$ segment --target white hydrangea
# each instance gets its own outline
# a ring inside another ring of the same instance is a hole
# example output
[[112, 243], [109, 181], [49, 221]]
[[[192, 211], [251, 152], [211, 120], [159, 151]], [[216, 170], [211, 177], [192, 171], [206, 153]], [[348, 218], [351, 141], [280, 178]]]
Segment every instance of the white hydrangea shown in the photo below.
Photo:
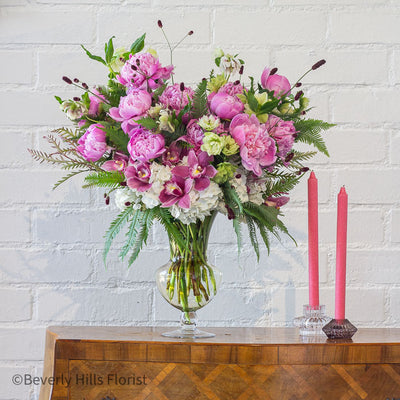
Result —
[[151, 164], [151, 176], [148, 182], [152, 184], [150, 189], [142, 193], [142, 201], [145, 206], [149, 209], [153, 208], [160, 204], [159, 196], [164, 186], [165, 182], [171, 179], [171, 167], [162, 165], [155, 162]]
[[245, 170], [241, 168], [238, 168], [233, 178], [229, 181], [236, 191], [242, 203], [248, 202], [249, 201], [249, 197], [247, 192], [247, 188], [246, 181], [247, 180]]
[[257, 181], [251, 182], [248, 184], [249, 190], [249, 195], [248, 193], [249, 201], [258, 205], [260, 205], [264, 202], [263, 195], [263, 194], [266, 190], [266, 185], [265, 181], [259, 180]]
[[122, 211], [127, 207], [126, 203], [130, 203], [133, 207], [135, 209], [140, 209], [141, 207], [141, 195], [135, 190], [125, 187], [127, 188], [122, 188], [117, 190], [115, 194], [115, 203], [118, 208]]
[[202, 191], [190, 190], [189, 195], [191, 202], [191, 207], [188, 209], [184, 209], [175, 204], [169, 209], [173, 217], [179, 219], [182, 223], [187, 224], [196, 222], [197, 219], [203, 221], [205, 217], [211, 215], [212, 211], [217, 209], [222, 196], [222, 192], [217, 183], [211, 182], [208, 188]]

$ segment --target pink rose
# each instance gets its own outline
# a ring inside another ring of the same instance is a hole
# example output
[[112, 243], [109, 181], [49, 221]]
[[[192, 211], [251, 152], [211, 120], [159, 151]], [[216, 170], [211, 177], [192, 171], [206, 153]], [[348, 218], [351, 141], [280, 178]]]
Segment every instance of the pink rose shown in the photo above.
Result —
[[274, 115], [270, 115], [265, 125], [268, 131], [269, 135], [275, 139], [277, 143], [279, 149], [278, 154], [283, 160], [291, 150], [295, 139], [296, 130], [294, 126], [293, 121], [285, 121]]
[[88, 113], [89, 116], [98, 116], [100, 113], [100, 107], [103, 102], [104, 102], [105, 98], [98, 90], [94, 89], [92, 90], [96, 95], [89, 96], [90, 102]]
[[244, 107], [243, 103], [234, 95], [232, 96], [227, 93], [219, 92], [213, 96], [210, 103], [210, 108], [212, 112], [222, 119], [232, 119], [236, 115], [242, 112]]
[[261, 76], [261, 85], [263, 88], [274, 92], [274, 97], [280, 97], [285, 96], [290, 94], [291, 85], [286, 77], [276, 74], [270, 76], [270, 68], [265, 68]]
[[140, 53], [138, 54], [130, 55], [129, 59], [121, 69], [120, 73], [117, 77], [118, 81], [125, 86], [147, 90], [148, 88], [153, 89], [157, 88], [163, 85], [164, 81], [170, 78], [173, 69], [172, 65], [166, 67], [162, 67], [158, 59], [149, 53]]
[[103, 156], [107, 149], [106, 134], [104, 130], [104, 126], [100, 124], [91, 124], [85, 133], [78, 141], [78, 145], [77, 150], [87, 161], [94, 162], [99, 160]]
[[265, 126], [260, 124], [257, 118], [254, 114], [250, 116], [246, 114], [239, 114], [232, 119], [230, 126], [230, 133], [240, 147], [240, 155], [242, 160], [242, 164], [247, 170], [252, 171], [257, 176], [261, 176], [262, 172], [262, 167], [266, 167], [272, 165], [276, 160], [276, 146], [274, 140], [269, 136]]
[[129, 153], [134, 163], [136, 161], [146, 162], [150, 160], [158, 157], [165, 152], [165, 141], [164, 137], [160, 134], [155, 134], [148, 130], [139, 126], [130, 131], [132, 135], [127, 147]]

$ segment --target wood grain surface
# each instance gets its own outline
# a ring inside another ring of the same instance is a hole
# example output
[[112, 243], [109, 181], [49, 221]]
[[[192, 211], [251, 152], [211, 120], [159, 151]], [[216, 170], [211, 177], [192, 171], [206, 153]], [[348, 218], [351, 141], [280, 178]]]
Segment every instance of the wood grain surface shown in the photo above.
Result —
[[50, 327], [47, 333], [44, 376], [65, 377], [52, 387], [46, 386], [41, 387], [40, 400], [134, 400], [138, 399], [157, 400], [213, 400], [320, 399], [324, 400], [349, 399], [371, 399], [375, 400], [400, 399], [400, 329], [360, 329], [350, 342], [331, 342], [322, 337], [304, 341], [295, 329], [287, 328], [208, 328], [217, 334], [214, 338], [193, 341], [165, 338], [160, 334], [169, 328], [91, 327]]

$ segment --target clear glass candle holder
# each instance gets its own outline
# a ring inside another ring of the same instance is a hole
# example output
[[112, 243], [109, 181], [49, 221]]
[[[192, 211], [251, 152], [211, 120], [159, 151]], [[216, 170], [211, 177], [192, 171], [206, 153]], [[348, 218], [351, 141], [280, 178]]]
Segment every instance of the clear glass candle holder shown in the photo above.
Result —
[[310, 305], [303, 305], [303, 316], [294, 319], [294, 325], [299, 328], [299, 332], [301, 336], [309, 336], [324, 335], [322, 328], [332, 319], [326, 315], [325, 310], [325, 305], [312, 306]]

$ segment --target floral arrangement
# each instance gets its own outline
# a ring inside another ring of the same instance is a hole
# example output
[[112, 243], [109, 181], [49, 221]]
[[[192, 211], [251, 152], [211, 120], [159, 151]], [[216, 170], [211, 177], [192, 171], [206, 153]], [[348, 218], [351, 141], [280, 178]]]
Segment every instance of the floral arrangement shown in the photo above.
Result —
[[[144, 50], [145, 34], [134, 42], [129, 50], [114, 49], [113, 38], [106, 43], [104, 58], [94, 55], [82, 46], [89, 57], [103, 64], [108, 70], [108, 83], [103, 86], [90, 87], [78, 79], [62, 78], [67, 83], [83, 90], [82, 96], [66, 100], [56, 97], [61, 108], [75, 125], [74, 129], [60, 128], [46, 138], [54, 149], [53, 153], [31, 150], [34, 159], [58, 165], [71, 172], [55, 184], [55, 188], [70, 177], [87, 172], [84, 187], [106, 187], [105, 200], [108, 205], [112, 193], [121, 212], [112, 223], [106, 234], [105, 255], [109, 252], [111, 242], [127, 223], [126, 243], [120, 253], [122, 260], [130, 253], [129, 265], [134, 262], [147, 239], [153, 220], [161, 222], [181, 255], [195, 252], [196, 240], [209, 234], [200, 230], [203, 221], [209, 222], [218, 211], [232, 220], [240, 250], [241, 222], [246, 223], [255, 252], [259, 255], [258, 235], [269, 249], [269, 233], [278, 236], [280, 232], [289, 233], [280, 219], [280, 207], [289, 201], [288, 193], [299, 181], [308, 169], [302, 164], [314, 155], [316, 151], [300, 152], [294, 148], [298, 142], [308, 143], [324, 154], [329, 155], [320, 133], [333, 125], [319, 120], [306, 119], [310, 104], [300, 87], [303, 76], [292, 85], [285, 76], [277, 74], [277, 68], [260, 70], [260, 81], [256, 83], [252, 76], [247, 87], [243, 82], [245, 62], [236, 55], [225, 54], [222, 50], [216, 50], [215, 63], [218, 70], [212, 70], [207, 78], [203, 78], [194, 89], [182, 83], [175, 83], [172, 56], [175, 47], [167, 39], [171, 56], [171, 65], [163, 66], [153, 49]], [[209, 291], [196, 287], [197, 276], [192, 285], [200, 301]], [[320, 67], [326, 62], [322, 60], [312, 66], [307, 73]], [[161, 21], [157, 23], [165, 35]]]

